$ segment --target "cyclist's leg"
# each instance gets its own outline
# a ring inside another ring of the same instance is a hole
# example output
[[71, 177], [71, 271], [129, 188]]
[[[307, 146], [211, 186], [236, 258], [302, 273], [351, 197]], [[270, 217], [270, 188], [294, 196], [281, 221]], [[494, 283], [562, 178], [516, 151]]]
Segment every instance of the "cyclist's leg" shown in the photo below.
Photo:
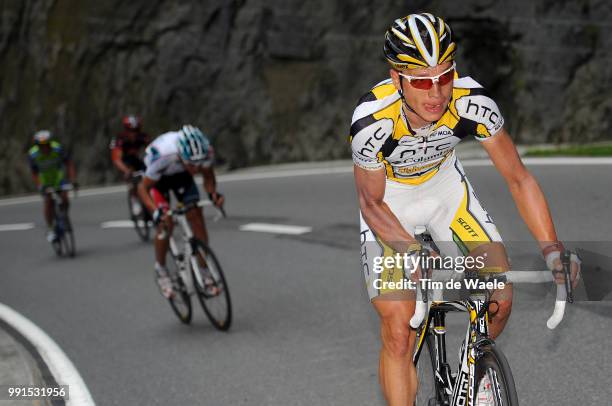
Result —
[[416, 336], [416, 332], [410, 328], [409, 323], [415, 308], [414, 298], [406, 297], [407, 293], [388, 293], [374, 299], [372, 303], [380, 318], [380, 333], [382, 344], [379, 363], [379, 377], [382, 390], [388, 405], [414, 405], [417, 387], [417, 379], [416, 370], [412, 360]]
[[[379, 365], [379, 376], [381, 388], [389, 405], [413, 405], [417, 388], [416, 370], [412, 361], [416, 332], [410, 329], [409, 322], [414, 313], [415, 303], [414, 291], [392, 288], [390, 284], [401, 283], [405, 276], [403, 267], [398, 266], [384, 267], [377, 258], [392, 256], [396, 253], [372, 232], [361, 216], [361, 251], [362, 265], [369, 295], [380, 319], [381, 347]], [[418, 225], [422, 211], [415, 194], [416, 188], [406, 188], [387, 183], [385, 195], [385, 202], [397, 217], [408, 232], [412, 234], [416, 225]]]
[[[178, 200], [185, 204], [194, 203], [200, 200], [199, 192], [192, 175], [187, 172], [175, 175], [177, 176], [177, 181], [173, 186], [173, 190]], [[196, 238], [208, 244], [208, 236], [202, 209], [197, 207], [190, 209], [186, 214], [186, 217], [192, 228], [193, 233]]]
[[47, 195], [43, 197], [44, 200], [43, 205], [44, 209], [43, 210], [44, 217], [47, 225], [48, 230], [51, 230], [53, 227], [55, 215], [54, 210], [54, 206], [52, 198], [50, 195]]
[[[470, 256], [478, 260], [485, 265], [476, 270], [486, 273], [503, 273], [509, 270], [506, 251], [499, 233], [491, 217], [486, 211], [478, 199], [459, 162], [457, 160], [441, 171], [439, 181], [427, 191], [432, 196], [443, 196], [441, 203], [441, 210], [432, 219], [427, 226], [441, 250], [443, 255], [455, 257], [460, 256]], [[492, 296], [492, 300], [498, 301], [498, 308], [492, 308], [490, 323], [490, 335], [494, 338], [501, 333], [510, 315], [512, 303], [512, 285], [506, 285], [505, 289], [495, 291]]]
[[[155, 243], [154, 241], [155, 257], [156, 261], [161, 267], [165, 267], [167, 252], [169, 248], [169, 237], [172, 233], [173, 225], [171, 221], [169, 225], [162, 222], [157, 225]], [[169, 207], [169, 182], [171, 182], [170, 177], [165, 177], [163, 176], [151, 190], [150, 193], [157, 208], [165, 207]]]
[[[143, 161], [137, 156], [124, 154], [122, 158], [123, 163], [133, 172], [140, 171], [144, 171], [146, 168]], [[137, 189], [131, 179], [128, 179], [128, 186], [131, 196], [138, 199]]]
[[[60, 207], [64, 213], [68, 213], [69, 207], [69, 198], [68, 191], [64, 190], [63, 189], [60, 193], [60, 196], [61, 200]], [[57, 190], [61, 190], [61, 188], [65, 185], [69, 183], [66, 179], [61, 179], [57, 186]]]

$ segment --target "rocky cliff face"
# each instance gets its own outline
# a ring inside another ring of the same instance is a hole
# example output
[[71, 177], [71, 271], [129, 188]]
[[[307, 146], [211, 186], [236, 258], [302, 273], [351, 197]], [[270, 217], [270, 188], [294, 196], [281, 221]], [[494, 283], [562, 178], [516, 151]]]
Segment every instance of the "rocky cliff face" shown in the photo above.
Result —
[[209, 134], [228, 167], [286, 161], [331, 159], [349, 156], [346, 140], [352, 110], [359, 96], [388, 75], [381, 53], [382, 36], [389, 23], [398, 16], [427, 9], [448, 19], [459, 41], [459, 67], [461, 74], [470, 74], [491, 90], [501, 106], [512, 135], [521, 142], [600, 140], [610, 138], [612, 102], [611, 89], [612, 4], [605, 0], [548, 0], [501, 2], [491, 0], [437, 1], [285, 0], [131, 1], [109, 0], [94, 2], [75, 0], [0, 0], [0, 92], [0, 193], [19, 192], [31, 186], [24, 155], [31, 136], [36, 129], [51, 128], [72, 151], [85, 183], [101, 183], [114, 179], [107, 148], [110, 137], [118, 130], [120, 117], [127, 112], [142, 115], [147, 131], [154, 134], [177, 128], [183, 121], [196, 124]]

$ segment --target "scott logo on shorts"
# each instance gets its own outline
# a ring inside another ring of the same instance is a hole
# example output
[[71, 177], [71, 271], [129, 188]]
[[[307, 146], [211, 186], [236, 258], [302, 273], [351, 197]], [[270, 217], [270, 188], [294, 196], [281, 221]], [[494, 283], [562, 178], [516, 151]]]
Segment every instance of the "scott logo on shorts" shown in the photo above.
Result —
[[458, 223], [473, 237], [478, 237], [478, 233], [462, 218], [460, 216], [457, 220]]

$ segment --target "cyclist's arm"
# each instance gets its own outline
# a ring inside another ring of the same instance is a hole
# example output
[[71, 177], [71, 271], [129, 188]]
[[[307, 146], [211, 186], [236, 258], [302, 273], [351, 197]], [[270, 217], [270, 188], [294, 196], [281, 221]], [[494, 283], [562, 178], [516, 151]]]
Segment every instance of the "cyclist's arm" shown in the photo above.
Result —
[[121, 148], [120, 147], [116, 147], [111, 150], [111, 158], [113, 163], [115, 167], [125, 174], [129, 174], [130, 170], [124, 163], [122, 159], [123, 157], [123, 152]]
[[154, 187], [157, 181], [145, 176], [139, 184], [138, 187], [138, 193], [141, 200], [145, 205], [149, 212], [152, 213], [157, 209], [156, 205], [153, 199], [150, 194], [150, 190]]
[[502, 128], [496, 135], [482, 142], [483, 146], [497, 169], [506, 181], [520, 214], [534, 237], [539, 243], [542, 249], [557, 241], [557, 236], [547, 201], [539, 185], [536, 180], [523, 164], [512, 140], [506, 130]]
[[216, 186], [216, 178], [213, 166], [201, 168], [201, 173], [203, 176], [203, 188], [208, 194], [212, 202], [218, 207], [222, 207], [224, 203], [224, 196], [218, 193]]
[[31, 172], [32, 178], [35, 184], [37, 189], [41, 188], [40, 187], [39, 167], [38, 166], [35, 160], [32, 156], [28, 156], [28, 160]]
[[354, 170], [355, 181], [361, 212], [366, 222], [374, 233], [397, 252], [405, 252], [409, 250], [410, 245], [416, 243], [416, 239], [406, 231], [397, 218], [383, 200], [385, 191], [385, 185], [386, 177], [384, 169], [368, 170], [359, 167], [355, 165]]
[[209, 194], [213, 194], [217, 192], [216, 189], [216, 178], [214, 169], [211, 165], [210, 167], [205, 167], [201, 168], [201, 173], [203, 176], [203, 187], [205, 191]]

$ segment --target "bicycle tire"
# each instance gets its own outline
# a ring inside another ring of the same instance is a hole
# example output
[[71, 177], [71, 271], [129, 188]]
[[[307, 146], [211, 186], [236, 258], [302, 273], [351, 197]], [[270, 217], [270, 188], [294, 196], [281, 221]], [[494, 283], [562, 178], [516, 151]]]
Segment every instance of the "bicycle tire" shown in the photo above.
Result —
[[72, 258], [76, 255], [75, 237], [71, 223], [70, 219], [65, 212], [63, 215], [64, 226], [63, 239], [64, 248], [65, 246], [64, 253]]
[[63, 256], [63, 246], [61, 241], [60, 238], [57, 237], [57, 229], [55, 230], [56, 236], [55, 240], [51, 242], [52, 247], [56, 255], [59, 257]]
[[180, 274], [178, 265], [176, 258], [172, 257], [173, 269], [168, 269], [169, 275], [172, 282], [175, 294], [174, 297], [167, 299], [172, 309], [175, 314], [183, 324], [190, 324], [192, 317], [192, 305], [190, 296], [187, 287]]
[[140, 213], [136, 214], [133, 209], [133, 200], [131, 200], [135, 197], [131, 195], [129, 190], [127, 196], [128, 209], [130, 217], [134, 225], [134, 229], [139, 237], [143, 242], [147, 242], [150, 237], [150, 232], [149, 219], [148, 213], [146, 209], [140, 200], [141, 199], [136, 198], [141, 207]]
[[486, 373], [491, 383], [491, 389], [488, 393], [493, 397], [493, 401], [496, 406], [518, 406], [519, 403], [514, 380], [509, 364], [503, 353], [494, 344], [479, 348], [482, 354], [476, 361], [475, 371], [476, 405], [480, 403], [477, 401], [481, 382]]
[[[205, 244], [201, 241], [197, 240], [193, 240], [193, 255], [191, 263], [191, 270], [193, 278], [195, 290], [199, 301], [207, 317], [214, 327], [222, 331], [226, 331], [230, 328], [232, 319], [232, 308], [229, 290], [222, 268], [213, 251]], [[208, 274], [213, 280], [214, 287], [218, 289], [220, 293], [212, 295], [206, 291], [207, 288], [203, 282], [201, 266], [198, 263], [198, 256], [204, 258], [207, 264]], [[216, 310], [220, 309], [219, 315]]]
[[65, 256], [74, 257], [76, 252], [75, 245], [75, 239], [73, 230], [71, 224], [70, 220], [66, 212], [60, 210], [57, 215], [56, 221], [56, 225], [55, 230], [57, 238], [57, 242], [60, 248], [60, 256], [67, 255]]
[[419, 358], [415, 366], [417, 371], [418, 388], [414, 405], [417, 406], [438, 406], [443, 405], [444, 400], [449, 401], [439, 387], [438, 383], [435, 378], [435, 365], [434, 340], [431, 334], [426, 334]]

